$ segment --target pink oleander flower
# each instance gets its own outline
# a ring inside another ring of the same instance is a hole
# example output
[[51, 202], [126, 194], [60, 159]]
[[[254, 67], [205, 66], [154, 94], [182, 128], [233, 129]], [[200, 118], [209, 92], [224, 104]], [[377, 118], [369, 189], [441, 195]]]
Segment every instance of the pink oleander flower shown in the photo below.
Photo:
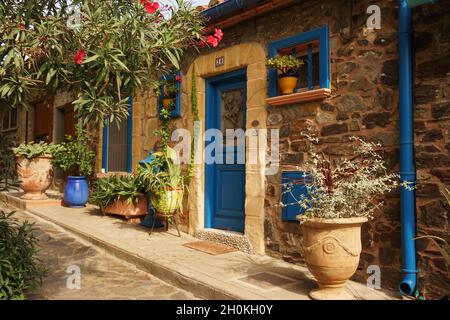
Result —
[[217, 47], [219, 43], [219, 41], [215, 36], [211, 35], [209, 37], [208, 35], [206, 42], [213, 47]]
[[221, 41], [223, 37], [223, 33], [221, 29], [216, 28], [215, 31], [214, 36], [218, 39], [219, 43]]

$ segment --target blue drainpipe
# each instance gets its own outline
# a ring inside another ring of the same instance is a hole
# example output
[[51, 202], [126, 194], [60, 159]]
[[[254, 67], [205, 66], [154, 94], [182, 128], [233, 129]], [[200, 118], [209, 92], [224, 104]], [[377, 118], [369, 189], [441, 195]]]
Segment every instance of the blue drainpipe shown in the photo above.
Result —
[[[398, 0], [399, 10], [399, 28], [398, 32], [399, 42], [399, 94], [400, 116], [400, 173], [401, 181], [406, 181], [410, 183], [414, 186], [416, 181], [413, 150], [414, 146], [413, 119], [413, 98], [412, 85], [413, 81], [412, 70], [412, 48], [411, 41], [412, 37], [411, 24], [411, 8], [427, 3], [431, 3], [436, 2], [433, 0]], [[415, 241], [415, 203], [414, 190], [408, 190], [401, 186], [401, 218], [402, 240], [402, 266], [403, 278], [399, 287], [401, 293], [410, 295], [415, 292], [417, 276]]]
[[[407, 181], [414, 184], [415, 180], [414, 158], [413, 151], [414, 146], [413, 127], [413, 106], [412, 83], [412, 59], [411, 36], [411, 11], [406, 0], [399, 0], [399, 28], [398, 32], [399, 42], [399, 98], [400, 120], [400, 173], [401, 181]], [[401, 187], [401, 208], [402, 266], [403, 278], [399, 287], [401, 293], [410, 295], [414, 293], [416, 285], [416, 275], [417, 271], [416, 267], [415, 244], [415, 204], [414, 191]]]
[[[414, 167], [413, 97], [412, 88], [413, 79], [412, 74], [412, 57], [411, 40], [412, 36], [411, 25], [411, 9], [426, 3], [434, 3], [434, 0], [398, 0], [399, 11], [398, 24], [399, 60], [399, 83], [400, 125], [400, 175], [401, 181], [407, 181], [414, 186], [416, 182], [416, 175]], [[399, 287], [401, 293], [410, 295], [414, 293], [416, 286], [417, 277], [416, 256], [416, 248], [414, 240], [416, 229], [414, 190], [408, 190], [402, 187], [400, 192], [401, 208], [402, 230], [402, 267], [403, 277]]]

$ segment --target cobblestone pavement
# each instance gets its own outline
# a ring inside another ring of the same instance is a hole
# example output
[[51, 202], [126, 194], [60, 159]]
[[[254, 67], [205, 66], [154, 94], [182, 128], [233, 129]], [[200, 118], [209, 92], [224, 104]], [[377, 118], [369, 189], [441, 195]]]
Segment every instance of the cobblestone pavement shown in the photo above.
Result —
[[[37, 223], [35, 227], [40, 249], [39, 257], [47, 269], [47, 274], [41, 288], [27, 295], [27, 299], [49, 299], [72, 300], [84, 299], [88, 300], [99, 299], [111, 300], [120, 299], [135, 299], [156, 300], [177, 299], [186, 300], [195, 298], [192, 294], [168, 284], [138, 269], [133, 265], [117, 259], [101, 250], [53, 225], [22, 212], [17, 212], [14, 216], [19, 219]], [[74, 283], [68, 270], [72, 266], [80, 267], [81, 279], [81, 289], [69, 289], [66, 283]]]

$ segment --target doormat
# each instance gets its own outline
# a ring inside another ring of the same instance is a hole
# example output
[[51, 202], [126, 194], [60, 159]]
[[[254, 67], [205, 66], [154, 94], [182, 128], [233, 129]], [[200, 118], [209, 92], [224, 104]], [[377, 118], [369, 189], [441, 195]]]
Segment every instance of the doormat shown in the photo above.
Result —
[[183, 244], [183, 246], [199, 251], [207, 253], [211, 255], [218, 255], [232, 252], [237, 251], [237, 249], [221, 244], [209, 241], [194, 241], [196, 242], [191, 242]]

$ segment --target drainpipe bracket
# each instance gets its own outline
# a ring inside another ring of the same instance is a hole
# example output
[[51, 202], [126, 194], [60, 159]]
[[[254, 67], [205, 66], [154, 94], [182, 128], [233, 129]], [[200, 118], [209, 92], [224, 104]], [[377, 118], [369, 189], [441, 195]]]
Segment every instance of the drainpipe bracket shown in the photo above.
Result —
[[402, 272], [408, 274], [416, 274], [420, 272], [420, 269], [402, 269]]

